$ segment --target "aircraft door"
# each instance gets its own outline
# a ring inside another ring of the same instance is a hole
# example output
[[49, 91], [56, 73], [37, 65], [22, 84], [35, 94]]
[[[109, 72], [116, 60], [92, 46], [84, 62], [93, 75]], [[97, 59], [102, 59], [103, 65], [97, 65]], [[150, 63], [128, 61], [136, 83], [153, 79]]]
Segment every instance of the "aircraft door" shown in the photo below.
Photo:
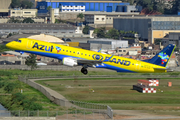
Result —
[[31, 49], [32, 47], [32, 41], [31, 40], [27, 40], [27, 49]]
[[140, 60], [139, 62], [138, 60], [136, 63], [136, 70], [140, 70], [141, 64]]

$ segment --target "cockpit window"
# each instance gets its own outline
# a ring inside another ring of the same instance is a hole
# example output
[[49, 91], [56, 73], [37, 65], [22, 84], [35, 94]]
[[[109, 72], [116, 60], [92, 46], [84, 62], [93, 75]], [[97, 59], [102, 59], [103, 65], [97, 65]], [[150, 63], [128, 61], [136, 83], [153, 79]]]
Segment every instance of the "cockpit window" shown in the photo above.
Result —
[[19, 39], [15, 40], [14, 41], [21, 43], [21, 40], [17, 40]]

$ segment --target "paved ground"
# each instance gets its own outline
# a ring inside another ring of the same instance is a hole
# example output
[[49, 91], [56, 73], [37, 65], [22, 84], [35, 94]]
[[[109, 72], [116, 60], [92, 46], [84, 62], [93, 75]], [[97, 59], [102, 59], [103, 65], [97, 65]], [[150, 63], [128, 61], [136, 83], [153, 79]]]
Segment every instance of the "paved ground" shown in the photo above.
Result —
[[152, 113], [153, 114], [149, 113], [145, 112], [146, 111], [138, 110], [114, 110], [114, 119], [127, 120], [180, 120], [180, 116], [166, 115], [156, 115]]
[[0, 117], [0, 120], [56, 120], [56, 118], [54, 117]]

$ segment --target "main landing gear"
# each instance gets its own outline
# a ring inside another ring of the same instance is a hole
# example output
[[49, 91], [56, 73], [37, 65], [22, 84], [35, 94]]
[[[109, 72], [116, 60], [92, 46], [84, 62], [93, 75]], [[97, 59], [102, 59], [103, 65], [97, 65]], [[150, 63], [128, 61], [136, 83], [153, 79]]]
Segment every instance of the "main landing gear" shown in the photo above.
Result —
[[88, 72], [87, 69], [83, 67], [81, 70], [81, 71], [85, 76]]

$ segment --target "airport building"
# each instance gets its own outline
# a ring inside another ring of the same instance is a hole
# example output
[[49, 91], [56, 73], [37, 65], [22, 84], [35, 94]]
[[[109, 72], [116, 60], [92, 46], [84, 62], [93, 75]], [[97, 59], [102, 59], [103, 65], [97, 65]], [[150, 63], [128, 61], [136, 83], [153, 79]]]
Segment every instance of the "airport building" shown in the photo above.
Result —
[[11, 2], [11, 0], [1, 0], [0, 3], [0, 16], [8, 16], [10, 6]]
[[128, 17], [126, 16], [122, 16], [119, 18], [114, 18], [113, 21], [113, 28], [114, 28], [118, 30], [131, 31], [139, 32], [137, 33], [140, 34], [140, 38], [144, 40], [148, 40], [148, 42], [152, 44], [154, 43], [154, 39], [158, 38], [162, 38], [171, 32], [180, 32], [180, 16], [137, 16], [133, 15]]
[[[86, 12], [91, 11], [98, 12], [96, 11], [107, 12], [119, 12], [116, 10], [121, 10], [116, 8], [119, 6], [117, 5], [129, 5], [129, 3], [123, 3], [120, 1], [57, 1], [49, 2], [44, 1], [40, 2], [37, 2], [37, 4], [36, 8], [38, 9], [38, 13], [46, 13], [48, 12], [47, 8], [50, 6], [54, 9], [60, 8], [60, 12]], [[126, 11], [127, 9], [123, 8], [125, 9], [121, 9], [123, 10]]]
[[86, 42], [90, 44], [90, 50], [97, 51], [100, 49], [105, 50], [114, 50], [118, 47], [119, 49], [119, 47], [124, 48], [128, 47], [128, 41], [123, 40], [119, 40], [107, 39], [92, 39], [94, 40], [89, 40]]
[[24, 33], [25, 34], [43, 34], [50, 35], [63, 38], [64, 37], [68, 37], [66, 38], [73, 37], [90, 37], [90, 35], [88, 34], [82, 34], [81, 31], [83, 30], [79, 30], [78, 27], [74, 26], [70, 24], [60, 23], [62, 24], [53, 24], [37, 23], [6, 23], [0, 23], [0, 34], [18, 33], [20, 34]]
[[[32, 21], [33, 19], [35, 23], [44, 23], [45, 21], [43, 18], [39, 17], [31, 17]], [[6, 23], [12, 18], [9, 17], [0, 17], [0, 23]], [[14, 17], [15, 19], [23, 21], [25, 18], [26, 17]]]
[[180, 32], [174, 33], [175, 32], [170, 32], [168, 36], [167, 34], [168, 37], [161, 39], [161, 45], [166, 46], [170, 44], [174, 44], [177, 46], [175, 47], [179, 49], [180, 47]]
[[9, 12], [9, 16], [12, 17], [36, 17], [37, 13], [37, 9], [10, 9]]
[[31, 24], [27, 23], [0, 23], [0, 32], [1, 34], [6, 33], [30, 33], [47, 34], [71, 34], [75, 33], [76, 27], [73, 26], [69, 24], [48, 24], [40, 23], [42, 24], [35, 23]]
[[85, 17], [86, 24], [109, 24], [113, 25], [113, 18], [121, 17], [121, 15], [139, 15], [139, 12], [111, 12], [113, 13], [105, 12], [87, 12], [83, 13]]
[[138, 46], [133, 46], [126, 48], [116, 48], [116, 55], [121, 55], [119, 56], [126, 55], [133, 55], [131, 56], [136, 55], [140, 55], [141, 53], [142, 48], [141, 47], [139, 43]]

